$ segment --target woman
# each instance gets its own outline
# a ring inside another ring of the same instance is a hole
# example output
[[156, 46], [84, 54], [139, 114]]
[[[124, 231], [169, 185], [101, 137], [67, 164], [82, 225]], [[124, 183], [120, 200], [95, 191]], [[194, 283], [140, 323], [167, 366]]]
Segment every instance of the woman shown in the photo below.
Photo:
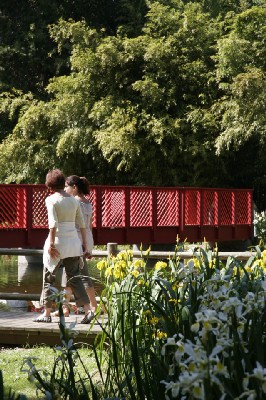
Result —
[[[89, 184], [88, 180], [84, 177], [80, 177], [76, 175], [73, 175], [66, 178], [65, 189], [66, 193], [75, 197], [79, 201], [81, 209], [85, 223], [86, 234], [88, 249], [89, 254], [92, 254], [93, 245], [92, 224], [92, 205], [85, 195], [89, 194]], [[97, 303], [95, 295], [95, 291], [92, 280], [89, 276], [88, 267], [85, 256], [84, 258], [84, 266], [81, 272], [81, 278], [85, 288], [90, 301], [90, 311], [88, 315], [89, 322], [94, 319], [97, 307]], [[67, 287], [68, 283], [63, 270], [62, 287], [66, 287], [66, 292], [68, 293], [72, 291]], [[80, 226], [78, 223], [76, 227], [80, 238], [81, 238], [81, 231]], [[64, 311], [65, 316], [69, 315], [69, 309], [65, 305]], [[54, 314], [57, 315], [57, 312]]]
[[[84, 306], [85, 316], [80, 323], [86, 324], [90, 322], [88, 318], [89, 310], [89, 303], [87, 294], [79, 275], [80, 265], [82, 261], [82, 257], [88, 253], [87, 244], [87, 239], [85, 225], [79, 202], [72, 196], [65, 192], [65, 178], [62, 172], [58, 168], [48, 172], [46, 176], [46, 186], [55, 192], [45, 199], [48, 215], [49, 234], [44, 245], [43, 258], [44, 269], [43, 278], [43, 289], [41, 298], [41, 302], [44, 306], [44, 313], [33, 321], [36, 322], [51, 322], [51, 307], [52, 303], [49, 297], [52, 293], [51, 287], [54, 283], [61, 260], [63, 260], [68, 281], [75, 297], [76, 303]], [[76, 223], [80, 228], [81, 242], [76, 229]]]

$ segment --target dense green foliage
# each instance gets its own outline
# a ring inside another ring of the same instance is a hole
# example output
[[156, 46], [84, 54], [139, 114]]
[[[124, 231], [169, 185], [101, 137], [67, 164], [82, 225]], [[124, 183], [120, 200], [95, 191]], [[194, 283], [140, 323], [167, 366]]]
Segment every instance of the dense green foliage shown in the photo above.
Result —
[[55, 1], [51, 3], [23, 0], [16, 8], [11, 0], [2, 2], [0, 13], [4, 33], [0, 35], [0, 91], [1, 143], [0, 180], [4, 182], [42, 182], [48, 169], [56, 166], [62, 168], [66, 174], [75, 173], [87, 175], [93, 184], [117, 184], [254, 187], [258, 209], [265, 208], [265, 146], [266, 53], [265, 0], [225, 0], [217, 2], [209, 0], [188, 1], [174, 0], [147, 1], [143, 0], [74, 1]]

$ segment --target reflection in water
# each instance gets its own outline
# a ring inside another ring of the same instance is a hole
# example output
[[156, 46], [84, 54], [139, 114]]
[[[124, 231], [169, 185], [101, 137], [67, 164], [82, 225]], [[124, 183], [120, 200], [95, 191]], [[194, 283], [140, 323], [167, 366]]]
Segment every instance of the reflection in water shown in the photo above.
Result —
[[[41, 293], [42, 287], [42, 281], [43, 269], [42, 265], [33, 263], [28, 265], [26, 264], [18, 264], [18, 260], [14, 257], [0, 257], [0, 292], [11, 293], [30, 293], [37, 294]], [[91, 268], [89, 265], [89, 269], [92, 278], [99, 279], [98, 271], [93, 265], [98, 261], [91, 261]], [[101, 290], [101, 286], [99, 282], [94, 281], [97, 294], [99, 294]], [[60, 280], [61, 274], [58, 272], [57, 277], [56, 285], [59, 290], [60, 288]]]
[[18, 263], [17, 259], [13, 258], [8, 259], [7, 257], [0, 259], [0, 292], [11, 293], [35, 293], [37, 294], [41, 292], [42, 284], [42, 266], [38, 264], [36, 265], [32, 264], [32, 265], [21, 264], [18, 268]]

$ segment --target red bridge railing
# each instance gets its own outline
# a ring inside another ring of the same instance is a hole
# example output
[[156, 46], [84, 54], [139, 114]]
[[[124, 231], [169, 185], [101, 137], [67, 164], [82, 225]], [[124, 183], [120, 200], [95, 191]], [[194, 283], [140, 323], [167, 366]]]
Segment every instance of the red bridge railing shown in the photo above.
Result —
[[[207, 188], [171, 187], [91, 186], [91, 191], [89, 197], [93, 205], [93, 231], [95, 244], [105, 244], [109, 242], [116, 242], [120, 244], [127, 244], [138, 243], [153, 244], [176, 243], [177, 234], [181, 240], [187, 239], [189, 242], [210, 241], [245, 240], [253, 237], [253, 210], [252, 189], [219, 189]], [[45, 205], [45, 198], [50, 194], [45, 185], [20, 185], [13, 184], [7, 185], [1, 184], [0, 189], [0, 247], [42, 248], [48, 232], [47, 225], [47, 215]]]

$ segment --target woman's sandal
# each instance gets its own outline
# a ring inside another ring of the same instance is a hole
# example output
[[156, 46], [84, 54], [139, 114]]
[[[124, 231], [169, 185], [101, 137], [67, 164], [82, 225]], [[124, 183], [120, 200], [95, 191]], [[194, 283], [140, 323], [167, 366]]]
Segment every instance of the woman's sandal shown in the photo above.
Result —
[[80, 324], [89, 324], [94, 318], [95, 320], [95, 316], [94, 312], [90, 311], [89, 312], [89, 313], [85, 315], [83, 319], [81, 320]]
[[34, 322], [50, 323], [52, 322], [52, 320], [51, 316], [47, 316], [41, 315], [40, 316], [35, 318], [33, 321]]

